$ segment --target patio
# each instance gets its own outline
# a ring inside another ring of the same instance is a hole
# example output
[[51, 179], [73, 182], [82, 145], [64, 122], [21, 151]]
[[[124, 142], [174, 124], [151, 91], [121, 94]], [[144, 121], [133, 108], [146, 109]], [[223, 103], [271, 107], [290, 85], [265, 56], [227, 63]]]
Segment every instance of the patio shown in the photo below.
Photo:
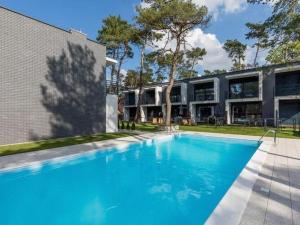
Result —
[[272, 146], [270, 152], [268, 153], [264, 164], [256, 182], [246, 208], [240, 222], [240, 225], [258, 225], [256, 224], [267, 225], [269, 224], [276, 225], [282, 224], [287, 225], [291, 224], [296, 225], [300, 224], [300, 140], [284, 139], [278, 139], [276, 146]]

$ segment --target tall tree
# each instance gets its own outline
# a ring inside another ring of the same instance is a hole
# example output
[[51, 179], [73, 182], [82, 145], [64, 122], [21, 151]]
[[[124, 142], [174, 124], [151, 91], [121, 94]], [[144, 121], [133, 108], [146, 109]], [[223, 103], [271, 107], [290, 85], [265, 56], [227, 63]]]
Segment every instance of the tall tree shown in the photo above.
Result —
[[180, 65], [178, 69], [179, 71], [178, 76], [179, 79], [183, 79], [196, 77], [198, 73], [197, 72], [195, 69], [196, 65], [198, 64], [200, 60], [203, 60], [203, 56], [207, 53], [205, 49], [197, 47], [190, 50], [187, 50], [185, 54], [185, 57], [181, 66]]
[[265, 24], [257, 23], [246, 23], [246, 25], [249, 30], [249, 32], [245, 35], [246, 37], [246, 39], [254, 39], [255, 41], [254, 45], [252, 46], [256, 48], [256, 50], [253, 65], [254, 67], [258, 65], [257, 60], [259, 51], [268, 47], [268, 33], [267, 33]]
[[[139, 88], [140, 85], [144, 86], [150, 83], [151, 82], [153, 82], [151, 69], [146, 68], [143, 73], [141, 77], [139, 69], [137, 70], [129, 70], [128, 69], [127, 74], [124, 80], [124, 84], [125, 88]], [[143, 80], [140, 80], [141, 79]]]
[[243, 44], [236, 39], [232, 40], [227, 40], [224, 45], [223, 47], [226, 52], [227, 52], [229, 57], [232, 59], [233, 63], [233, 70], [239, 70], [245, 68], [245, 64], [244, 66], [243, 61], [245, 58], [245, 53], [247, 46]]
[[300, 41], [296, 41], [298, 42], [288, 42], [284, 44], [282, 44], [270, 50], [268, 55], [266, 58], [266, 60], [274, 64], [284, 63], [289, 62], [300, 60]]
[[124, 62], [127, 58], [133, 58], [133, 51], [131, 45], [133, 37], [134, 31], [133, 27], [128, 22], [124, 20], [119, 16], [110, 16], [103, 20], [102, 28], [98, 31], [98, 35], [97, 40], [102, 44], [106, 45], [107, 52], [107, 56], [117, 60], [118, 61], [117, 68], [113, 64], [111, 71], [111, 81], [112, 83], [116, 75], [117, 94], [119, 94], [120, 76], [121, 69]]
[[[141, 106], [142, 102], [143, 88], [146, 83], [142, 80], [146, 80], [150, 81], [150, 76], [152, 81], [152, 70], [149, 65], [149, 63], [147, 63], [145, 59], [145, 55], [146, 47], [152, 47], [152, 44], [154, 40], [159, 40], [163, 36], [153, 31], [147, 25], [139, 23], [135, 17], [137, 23], [136, 24], [134, 38], [134, 44], [139, 47], [140, 55], [139, 77], [139, 82], [138, 84], [139, 90], [136, 114], [134, 120], [138, 123], [141, 119], [141, 113], [142, 109]], [[137, 9], [138, 11], [141, 6], [138, 6]]]
[[296, 48], [300, 40], [300, 1], [298, 0], [248, 0], [249, 3], [254, 3], [263, 4], [268, 2], [272, 3], [273, 10], [271, 16], [265, 20], [264, 24], [267, 28], [267, 31], [269, 35], [269, 42], [272, 47], [267, 58], [268, 61], [273, 62], [286, 62], [298, 60], [300, 57], [300, 51]]
[[[208, 12], [206, 6], [197, 6], [190, 0], [145, 0], [148, 6], [143, 8], [142, 7], [138, 9], [138, 14], [137, 21], [141, 24], [145, 25], [153, 30], [160, 31], [165, 34], [163, 46], [157, 50], [162, 54], [169, 53], [171, 65], [169, 72], [168, 79], [169, 83], [166, 90], [166, 125], [171, 126], [171, 107], [170, 94], [173, 86], [177, 68], [177, 65], [182, 55], [182, 51], [185, 44], [188, 32], [197, 27], [205, 27], [209, 21], [210, 17], [208, 16]], [[174, 43], [174, 47], [170, 47], [169, 42]]]

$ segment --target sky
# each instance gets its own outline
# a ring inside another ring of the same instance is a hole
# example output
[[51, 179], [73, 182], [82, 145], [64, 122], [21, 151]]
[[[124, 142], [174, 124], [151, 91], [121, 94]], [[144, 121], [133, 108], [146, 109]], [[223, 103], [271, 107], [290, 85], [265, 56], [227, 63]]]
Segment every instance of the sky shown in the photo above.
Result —
[[[248, 45], [246, 53], [246, 63], [250, 63], [253, 61], [254, 53], [252, 46], [253, 42], [245, 39], [245, 34], [247, 30], [244, 23], [251, 22], [262, 22], [271, 14], [272, 10], [270, 6], [266, 5], [249, 5], [246, 0], [193, 0], [193, 2], [199, 5], [206, 5], [213, 19], [205, 30], [197, 29], [193, 30], [189, 35], [188, 40], [192, 47], [201, 47], [207, 49], [207, 54], [204, 58], [199, 67], [200, 74], [205, 69], [209, 70], [220, 69], [229, 69], [231, 66], [231, 61], [222, 47], [226, 40], [235, 38]], [[101, 27], [103, 19], [110, 15], [120, 15], [122, 18], [132, 22], [135, 15], [135, 6], [140, 3], [140, 0], [25, 0], [0, 0], [0, 5], [2, 6], [67, 30], [71, 28], [83, 31], [91, 39], [96, 39], [98, 31]], [[130, 69], [137, 69], [139, 61], [137, 48], [135, 51], [135, 58], [127, 60], [123, 68], [124, 72]], [[260, 64], [265, 64], [266, 51], [259, 54], [259, 60]]]

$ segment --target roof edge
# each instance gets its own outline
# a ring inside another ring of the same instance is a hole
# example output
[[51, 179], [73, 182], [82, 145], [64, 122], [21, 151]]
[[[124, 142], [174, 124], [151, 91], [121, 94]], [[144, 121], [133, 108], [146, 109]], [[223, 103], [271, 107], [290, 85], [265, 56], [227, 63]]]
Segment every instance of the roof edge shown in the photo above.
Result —
[[[71, 34], [70, 30], [67, 30], [63, 28], [57, 26], [43, 21], [32, 17], [16, 11], [0, 5], [0, 10], [1, 8], [8, 11], [19, 15], [35, 21], [43, 24], [54, 28], [60, 30], [69, 34]], [[90, 41], [105, 47], [105, 46], [101, 44], [95, 40], [91, 39], [87, 37], [86, 36], [86, 40]]]

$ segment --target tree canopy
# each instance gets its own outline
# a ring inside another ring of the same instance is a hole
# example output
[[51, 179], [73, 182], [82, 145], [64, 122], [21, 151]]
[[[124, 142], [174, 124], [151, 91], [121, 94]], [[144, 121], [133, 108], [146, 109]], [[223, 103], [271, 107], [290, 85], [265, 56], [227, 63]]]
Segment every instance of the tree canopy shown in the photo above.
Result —
[[266, 28], [269, 35], [269, 43], [271, 47], [269, 54], [266, 59], [272, 63], [281, 63], [293, 61], [300, 60], [300, 52], [297, 47], [300, 41], [300, 4], [299, 0], [248, 0], [249, 3], [256, 4], [261, 4], [272, 3], [273, 8], [272, 15], [265, 20], [263, 24]]
[[243, 44], [239, 41], [236, 39], [232, 40], [227, 40], [224, 45], [223, 47], [226, 52], [227, 52], [229, 57], [232, 59], [233, 63], [233, 70], [239, 70], [245, 68], [245, 63], [244, 65], [243, 61], [245, 58], [245, 53], [247, 46]]
[[125, 20], [124, 20], [119, 16], [108, 16], [103, 22], [102, 28], [98, 31], [98, 35], [97, 40], [102, 44], [106, 45], [107, 52], [107, 56], [117, 60], [118, 64], [117, 71], [114, 65], [112, 66], [111, 75], [111, 81], [116, 80], [117, 84], [117, 93], [118, 91], [118, 87], [120, 83], [120, 75], [121, 69], [125, 59], [133, 57], [133, 51], [131, 45], [132, 44], [135, 32], [134, 28]]

